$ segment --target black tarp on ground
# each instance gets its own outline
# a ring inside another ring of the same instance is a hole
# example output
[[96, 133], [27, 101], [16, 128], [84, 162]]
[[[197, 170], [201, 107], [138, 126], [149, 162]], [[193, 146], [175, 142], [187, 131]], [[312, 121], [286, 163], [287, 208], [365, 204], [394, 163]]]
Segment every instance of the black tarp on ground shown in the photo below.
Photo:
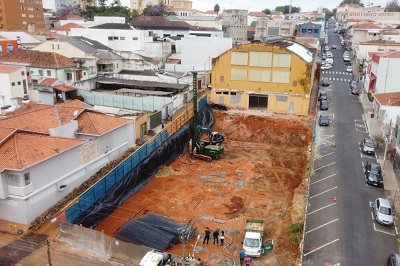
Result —
[[120, 228], [115, 235], [115, 238], [125, 242], [132, 243], [149, 247], [160, 250], [165, 250], [181, 242], [182, 231], [185, 230], [186, 239], [190, 241], [195, 231], [195, 229], [187, 225], [176, 222], [166, 217], [152, 213], [148, 213], [144, 216], [139, 218], [131, 219]]
[[[187, 123], [171, 136], [163, 143], [149, 156], [133, 169], [122, 179], [117, 183], [102, 197], [73, 221], [74, 224], [80, 224], [85, 227], [95, 227], [106, 218], [125, 201], [144, 187], [163, 165], [168, 165], [177, 159], [183, 152], [188, 143], [189, 137], [189, 133], [193, 132], [192, 127], [189, 128], [189, 123]], [[206, 105], [202, 110], [198, 112], [198, 125], [207, 126], [211, 126], [215, 120], [210, 106]]]

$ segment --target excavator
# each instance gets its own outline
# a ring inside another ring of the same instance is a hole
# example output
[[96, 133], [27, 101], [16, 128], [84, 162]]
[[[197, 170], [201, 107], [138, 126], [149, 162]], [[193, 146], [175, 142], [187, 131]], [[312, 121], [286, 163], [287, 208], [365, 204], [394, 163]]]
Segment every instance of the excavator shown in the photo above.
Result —
[[217, 132], [213, 132], [210, 127], [197, 125], [198, 118], [197, 107], [197, 72], [193, 72], [193, 94], [194, 116], [193, 133], [191, 143], [192, 153], [195, 158], [203, 159], [208, 161], [212, 161], [213, 159], [217, 159], [223, 155], [224, 151], [224, 146], [223, 142], [225, 138], [223, 135]]

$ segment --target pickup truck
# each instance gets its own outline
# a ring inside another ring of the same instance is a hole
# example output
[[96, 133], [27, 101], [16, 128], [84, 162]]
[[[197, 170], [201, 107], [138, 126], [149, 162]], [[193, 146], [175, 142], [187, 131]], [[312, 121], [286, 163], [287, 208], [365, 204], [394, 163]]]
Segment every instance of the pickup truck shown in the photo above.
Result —
[[264, 242], [269, 242], [269, 244], [265, 244], [263, 241], [264, 235], [264, 220], [256, 219], [247, 219], [245, 224], [244, 231], [243, 249], [244, 249], [246, 255], [253, 257], [260, 257], [264, 253], [268, 251], [272, 251], [273, 247], [273, 240], [268, 240]]

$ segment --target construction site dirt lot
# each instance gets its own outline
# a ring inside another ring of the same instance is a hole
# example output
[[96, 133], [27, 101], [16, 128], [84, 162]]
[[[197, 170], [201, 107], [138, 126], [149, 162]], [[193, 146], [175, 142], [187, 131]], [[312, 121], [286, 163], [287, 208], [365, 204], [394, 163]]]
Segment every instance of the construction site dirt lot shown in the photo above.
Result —
[[[215, 122], [212, 129], [225, 135], [225, 152], [222, 158], [209, 162], [192, 158], [187, 151], [178, 159], [169, 165], [163, 166], [154, 178], [142, 189], [128, 200], [95, 228], [111, 236], [127, 221], [133, 217], [139, 217], [147, 212], [151, 212], [166, 216], [178, 222], [185, 222], [189, 220], [196, 220], [197, 233], [202, 235], [195, 249], [195, 258], [200, 258], [209, 265], [232, 265], [232, 258], [238, 260], [238, 253], [242, 246], [244, 224], [246, 219], [263, 219], [265, 223], [265, 238], [274, 240], [274, 250], [253, 260], [253, 265], [294, 265], [299, 261], [300, 253], [298, 246], [291, 241], [289, 228], [292, 223], [303, 221], [305, 201], [308, 185], [308, 175], [312, 135], [313, 118], [307, 117], [270, 115], [256, 111], [250, 112], [229, 111], [223, 112], [214, 110]], [[205, 227], [209, 227], [212, 231], [218, 228], [225, 231], [226, 238], [223, 246], [213, 244], [212, 235], [208, 245], [203, 243]], [[181, 243], [166, 251], [180, 256], [184, 249]], [[191, 254], [195, 246], [197, 234], [186, 245], [187, 254]]]

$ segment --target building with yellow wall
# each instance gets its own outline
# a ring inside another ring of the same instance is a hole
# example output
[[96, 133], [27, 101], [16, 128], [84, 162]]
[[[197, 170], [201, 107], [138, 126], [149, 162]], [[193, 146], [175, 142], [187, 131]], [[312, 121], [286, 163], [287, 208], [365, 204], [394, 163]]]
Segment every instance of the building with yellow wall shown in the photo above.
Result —
[[309, 50], [300, 44], [291, 41], [281, 40], [277, 40], [273, 43], [263, 42], [251, 43], [238, 46], [231, 49], [222, 54], [218, 57], [213, 59], [211, 100], [213, 103], [222, 104], [228, 107], [235, 108], [254, 109], [277, 113], [304, 115], [308, 114], [310, 99], [310, 94], [314, 77], [314, 62], [315, 58]]

